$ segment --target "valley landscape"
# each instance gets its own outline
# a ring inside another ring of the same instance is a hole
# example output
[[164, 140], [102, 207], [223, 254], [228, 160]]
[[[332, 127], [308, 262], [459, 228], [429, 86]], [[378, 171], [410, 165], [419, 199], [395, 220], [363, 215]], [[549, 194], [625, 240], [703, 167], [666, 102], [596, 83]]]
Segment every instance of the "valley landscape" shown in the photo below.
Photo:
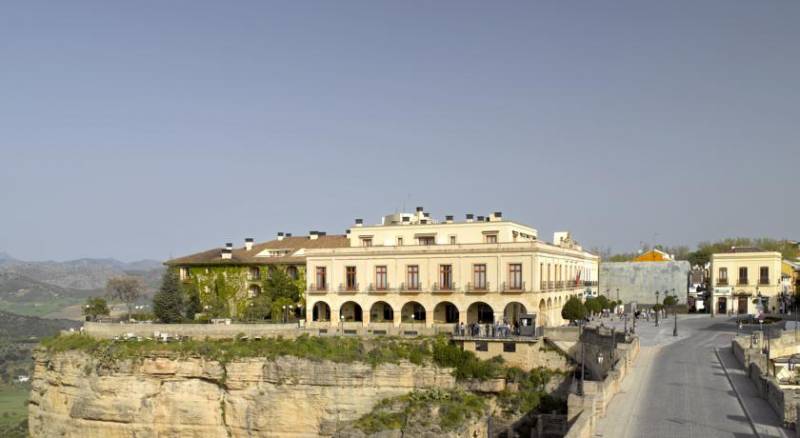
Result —
[[[56, 335], [61, 330], [80, 327], [82, 319], [81, 308], [88, 297], [106, 296], [105, 283], [111, 278], [124, 275], [138, 278], [145, 286], [146, 296], [141, 299], [149, 301], [163, 271], [160, 262], [147, 260], [130, 263], [121, 262], [113, 259], [83, 259], [60, 262], [50, 261], [31, 262], [19, 260], [5, 253], [0, 253], [0, 436], [5, 437], [27, 436], [27, 405], [30, 389], [30, 382], [20, 382], [20, 376], [30, 376], [33, 368], [33, 349], [42, 338]], [[119, 313], [123, 311], [122, 306], [115, 306], [111, 308]]]

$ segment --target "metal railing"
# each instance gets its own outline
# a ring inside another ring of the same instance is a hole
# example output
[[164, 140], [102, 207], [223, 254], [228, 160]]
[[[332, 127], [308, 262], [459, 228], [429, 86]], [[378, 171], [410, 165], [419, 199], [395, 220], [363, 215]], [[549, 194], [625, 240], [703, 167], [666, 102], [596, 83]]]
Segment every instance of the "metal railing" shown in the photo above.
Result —
[[377, 285], [373, 283], [370, 283], [367, 290], [370, 293], [388, 293], [392, 291], [392, 288], [391, 288], [389, 283], [388, 282], [385, 284], [381, 285]]
[[512, 282], [502, 282], [501, 292], [522, 292], [526, 291], [526, 282], [523, 281], [521, 284]]
[[419, 283], [415, 284], [408, 284], [404, 282], [400, 284], [399, 291], [402, 292], [417, 292], [421, 291], [421, 286]]
[[448, 284], [439, 284], [438, 282], [433, 284], [431, 288], [432, 292], [445, 293], [455, 292], [456, 290], [456, 284], [452, 282]]
[[351, 286], [352, 285], [341, 284], [339, 285], [338, 292], [343, 293], [355, 293], [360, 291], [360, 286], [357, 282], [356, 284]]
[[718, 279], [716, 285], [719, 286], [728, 286], [729, 284], [727, 280], [728, 279]]
[[326, 284], [318, 285], [320, 284], [310, 284], [307, 291], [310, 293], [324, 293], [328, 291], [328, 285]]
[[741, 286], [745, 286], [749, 284], [748, 279], [746, 278], [741, 278], [737, 280], [737, 285]]
[[476, 293], [474, 292], [484, 293], [489, 291], [490, 289], [490, 282], [487, 281], [482, 284], [479, 284], [467, 283], [465, 290], [465, 292], [469, 292]]

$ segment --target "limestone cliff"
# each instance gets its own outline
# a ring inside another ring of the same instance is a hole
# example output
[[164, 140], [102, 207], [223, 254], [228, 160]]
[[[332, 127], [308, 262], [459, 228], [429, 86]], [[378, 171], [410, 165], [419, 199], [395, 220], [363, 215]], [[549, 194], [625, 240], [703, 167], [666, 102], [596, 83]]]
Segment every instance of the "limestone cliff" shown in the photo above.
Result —
[[282, 357], [272, 360], [254, 358], [237, 360], [225, 364], [200, 358], [176, 359], [168, 357], [147, 357], [137, 361], [127, 360], [108, 363], [79, 351], [56, 353], [37, 351], [35, 355], [35, 369], [29, 409], [29, 429], [32, 437], [68, 437], [103, 438], [126, 437], [313, 437], [334, 435], [338, 425], [354, 420], [367, 413], [382, 399], [398, 396], [423, 387], [454, 388], [455, 380], [448, 369], [415, 365], [408, 362], [373, 366], [361, 363], [339, 363]]

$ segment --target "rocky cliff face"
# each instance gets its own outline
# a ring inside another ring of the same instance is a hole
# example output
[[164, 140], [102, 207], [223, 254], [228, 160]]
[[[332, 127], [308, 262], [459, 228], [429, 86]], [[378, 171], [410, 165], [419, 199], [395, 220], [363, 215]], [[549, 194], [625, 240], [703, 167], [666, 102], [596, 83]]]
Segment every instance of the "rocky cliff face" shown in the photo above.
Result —
[[317, 362], [291, 357], [282, 357], [274, 360], [244, 359], [225, 364], [203, 359], [176, 359], [165, 357], [151, 357], [136, 361], [118, 361], [110, 368], [97, 359], [76, 351], [54, 354], [38, 351], [35, 355], [35, 370], [29, 410], [29, 428], [32, 437], [80, 437], [91, 438], [138, 437], [312, 437], [333, 435], [340, 424], [354, 420], [367, 413], [382, 399], [401, 395], [417, 388], [429, 387], [452, 388], [456, 383], [449, 370], [403, 363], [372, 366], [360, 363]]

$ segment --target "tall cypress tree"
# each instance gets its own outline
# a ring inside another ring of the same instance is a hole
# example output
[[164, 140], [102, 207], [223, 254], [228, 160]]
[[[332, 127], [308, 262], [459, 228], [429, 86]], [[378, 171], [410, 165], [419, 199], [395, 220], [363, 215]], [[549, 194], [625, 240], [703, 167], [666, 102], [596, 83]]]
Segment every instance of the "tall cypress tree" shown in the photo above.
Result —
[[154, 295], [153, 302], [153, 310], [155, 315], [161, 322], [168, 323], [173, 323], [180, 322], [183, 318], [183, 313], [184, 301], [178, 274], [174, 269], [167, 269], [162, 277], [162, 284], [160, 290]]

